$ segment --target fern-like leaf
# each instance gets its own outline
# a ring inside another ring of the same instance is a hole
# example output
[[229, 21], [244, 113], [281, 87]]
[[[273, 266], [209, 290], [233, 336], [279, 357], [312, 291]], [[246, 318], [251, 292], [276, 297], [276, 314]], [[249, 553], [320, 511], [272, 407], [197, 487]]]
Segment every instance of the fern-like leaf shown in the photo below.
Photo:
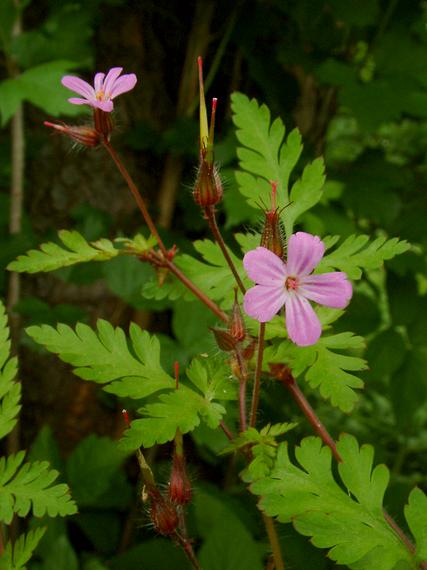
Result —
[[[376, 269], [382, 266], [383, 262], [403, 253], [410, 248], [410, 244], [404, 240], [394, 238], [387, 240], [383, 235], [369, 243], [369, 236], [365, 235], [351, 235], [342, 244], [333, 251], [325, 256], [317, 267], [316, 272], [322, 273], [336, 269], [343, 271], [347, 274], [350, 279], [360, 279], [362, 275], [362, 270]], [[332, 238], [335, 243], [337, 238]]]
[[46, 514], [50, 516], [62, 516], [75, 514], [78, 508], [70, 496], [68, 486], [64, 484], [52, 485], [60, 473], [55, 470], [50, 470], [48, 462], [23, 463], [25, 452], [21, 451], [14, 455], [0, 459], [0, 521], [10, 524], [14, 513], [25, 517], [31, 509], [35, 517], [40, 517]]
[[32, 273], [53, 271], [59, 268], [90, 261], [104, 261], [115, 257], [119, 252], [110, 240], [103, 239], [90, 243], [77, 231], [61, 230], [58, 234], [60, 240], [63, 246], [50, 242], [41, 245], [39, 250], [31, 250], [24, 255], [22, 255], [8, 265], [8, 269], [12, 271]]
[[0, 301], [0, 439], [11, 432], [17, 421], [17, 416], [21, 408], [20, 404], [21, 388], [20, 383], [14, 381], [17, 373], [17, 361], [16, 357], [10, 358], [10, 349], [11, 345], [9, 337], [9, 332], [4, 305]]
[[302, 152], [301, 136], [297, 130], [292, 131], [285, 140], [285, 128], [281, 118], [276, 118], [272, 123], [269, 109], [264, 105], [259, 105], [257, 101], [239, 93], [234, 93], [232, 97], [233, 120], [237, 128], [236, 135], [242, 146], [237, 149], [237, 153], [241, 170], [235, 174], [241, 192], [251, 206], [270, 205], [271, 188], [270, 181], [277, 181], [279, 205], [287, 207], [281, 213], [287, 237], [292, 234], [295, 221], [304, 212], [311, 208], [320, 200], [324, 183], [324, 164], [321, 158], [306, 166], [300, 179], [295, 183], [290, 191], [288, 190], [289, 177]]
[[140, 399], [160, 390], [174, 388], [174, 381], [160, 366], [160, 344], [156, 337], [152, 337], [135, 324], [130, 326], [131, 350], [124, 331], [119, 328], [114, 328], [109, 322], [99, 319], [96, 331], [84, 324], [78, 323], [74, 329], [64, 324], [58, 324], [56, 328], [46, 325], [29, 327], [26, 331], [35, 341], [59, 356], [61, 360], [75, 366], [74, 373], [81, 378], [103, 384], [111, 383], [103, 389], [120, 396]]
[[215, 400], [237, 399], [236, 384], [231, 380], [223, 362], [216, 361], [211, 364], [195, 359], [186, 373], [193, 386], [180, 385], [178, 389], [166, 394], [161, 394], [157, 402], [149, 404], [139, 411], [145, 418], [133, 420], [130, 428], [125, 433], [120, 446], [129, 451], [142, 447], [150, 447], [157, 443], [164, 443], [173, 439], [178, 428], [183, 434], [193, 431], [203, 420], [212, 430], [218, 426], [225, 412], [225, 408]]
[[44, 534], [46, 529], [44, 527], [40, 527], [24, 535], [19, 536], [15, 543], [7, 542], [5, 546], [4, 554], [0, 559], [0, 570], [26, 570], [26, 564], [30, 559], [33, 553]]

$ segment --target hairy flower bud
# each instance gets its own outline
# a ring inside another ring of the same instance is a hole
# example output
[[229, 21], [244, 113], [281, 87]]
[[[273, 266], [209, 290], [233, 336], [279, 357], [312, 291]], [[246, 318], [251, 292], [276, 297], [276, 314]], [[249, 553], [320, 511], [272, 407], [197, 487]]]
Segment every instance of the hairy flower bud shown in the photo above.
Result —
[[213, 206], [221, 201], [223, 194], [223, 188], [217, 168], [214, 164], [209, 164], [202, 156], [201, 158], [196, 181], [193, 192], [193, 196], [196, 203], [203, 208]]
[[244, 340], [246, 334], [245, 330], [245, 326], [242, 314], [237, 298], [237, 290], [235, 290], [235, 297], [231, 317], [229, 330], [231, 335], [235, 340], [235, 341], [240, 342]]
[[277, 182], [272, 182], [272, 202], [271, 209], [265, 211], [265, 218], [263, 231], [262, 233], [260, 245], [268, 249], [281, 258], [283, 258], [285, 251], [284, 241], [282, 235], [282, 231], [280, 223], [280, 212], [276, 205]]
[[156, 489], [149, 492], [149, 496], [151, 501], [150, 510], [150, 517], [156, 531], [164, 536], [168, 536], [174, 533], [178, 525], [178, 515], [175, 506]]
[[85, 146], [90, 147], [97, 147], [100, 143], [100, 135], [96, 130], [89, 126], [70, 126], [65, 124], [56, 124], [46, 121], [45, 120], [44, 125], [49, 127], [67, 136], [77, 142]]
[[186, 471], [185, 461], [184, 456], [174, 453], [172, 469], [169, 486], [169, 499], [175, 504], [184, 505], [190, 502], [192, 495], [191, 484]]

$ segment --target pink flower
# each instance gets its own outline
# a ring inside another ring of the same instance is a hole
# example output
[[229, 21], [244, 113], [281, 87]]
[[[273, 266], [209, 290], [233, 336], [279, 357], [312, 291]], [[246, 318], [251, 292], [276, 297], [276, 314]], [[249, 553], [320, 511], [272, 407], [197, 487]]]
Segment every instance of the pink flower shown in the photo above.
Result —
[[82, 96], [82, 98], [73, 97], [67, 100], [71, 103], [81, 105], [88, 105], [95, 108], [98, 108], [105, 112], [111, 112], [113, 109], [113, 99], [119, 95], [133, 89], [137, 81], [136, 74], [126, 74], [119, 77], [122, 71], [121, 67], [110, 68], [106, 76], [104, 73], [96, 73], [94, 80], [94, 87], [85, 81], [75, 76], [64, 76], [61, 81], [64, 86]]
[[248, 276], [257, 284], [246, 292], [244, 299], [244, 309], [247, 314], [260, 322], [270, 321], [281, 308], [285, 304], [287, 333], [290, 339], [299, 346], [308, 346], [316, 343], [321, 334], [321, 323], [308, 300], [333, 308], [344, 308], [352, 297], [352, 287], [344, 272], [333, 272], [316, 275], [310, 275], [324, 255], [325, 247], [319, 237], [303, 232], [298, 232], [290, 237], [288, 244], [287, 263], [283, 262], [277, 255], [262, 246], [250, 251], [244, 257], [243, 263]]

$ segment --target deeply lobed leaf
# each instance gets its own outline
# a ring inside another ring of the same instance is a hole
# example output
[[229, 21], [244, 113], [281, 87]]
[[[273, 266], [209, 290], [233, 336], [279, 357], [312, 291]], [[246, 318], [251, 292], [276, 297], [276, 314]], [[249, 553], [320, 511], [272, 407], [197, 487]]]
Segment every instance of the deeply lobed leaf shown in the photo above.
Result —
[[[335, 481], [331, 468], [331, 453], [329, 448], [323, 447], [320, 439], [313, 437], [305, 438], [295, 452], [297, 463], [292, 462], [289, 457], [286, 442], [279, 447], [275, 463], [268, 476], [254, 481], [250, 489], [261, 497], [260, 506], [269, 516], [277, 516], [281, 522], [292, 522], [299, 533], [311, 537], [312, 544], [320, 548], [330, 548], [328, 556], [339, 564], [354, 565], [360, 570], [392, 570], [398, 563], [406, 563], [408, 568], [416, 568], [418, 563], [385, 520], [382, 507], [384, 494], [389, 480], [389, 472], [383, 464], [373, 468], [373, 447], [366, 445], [360, 447], [353, 436], [343, 435], [336, 446], [343, 460], [337, 468], [345, 490]], [[409, 506], [410, 514], [416, 522], [414, 526], [416, 536], [425, 522], [423, 506], [426, 499], [422, 494], [422, 500], [417, 496], [417, 509]], [[424, 546], [421, 542], [421, 553]]]

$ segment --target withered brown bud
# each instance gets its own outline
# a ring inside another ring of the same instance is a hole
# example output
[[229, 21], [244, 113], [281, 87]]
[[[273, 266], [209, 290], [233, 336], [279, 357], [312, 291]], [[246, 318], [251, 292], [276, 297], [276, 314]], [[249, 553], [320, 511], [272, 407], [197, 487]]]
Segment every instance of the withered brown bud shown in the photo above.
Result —
[[229, 352], [235, 349], [236, 345], [236, 339], [227, 331], [223, 329], [213, 328], [215, 327], [210, 327], [210, 329], [213, 333], [216, 341], [219, 348], [224, 351]]
[[73, 140], [85, 146], [90, 147], [95, 147], [99, 145], [101, 141], [99, 133], [93, 128], [89, 126], [74, 126], [65, 124], [59, 124], [51, 123], [45, 120], [44, 125], [49, 127], [67, 136]]

